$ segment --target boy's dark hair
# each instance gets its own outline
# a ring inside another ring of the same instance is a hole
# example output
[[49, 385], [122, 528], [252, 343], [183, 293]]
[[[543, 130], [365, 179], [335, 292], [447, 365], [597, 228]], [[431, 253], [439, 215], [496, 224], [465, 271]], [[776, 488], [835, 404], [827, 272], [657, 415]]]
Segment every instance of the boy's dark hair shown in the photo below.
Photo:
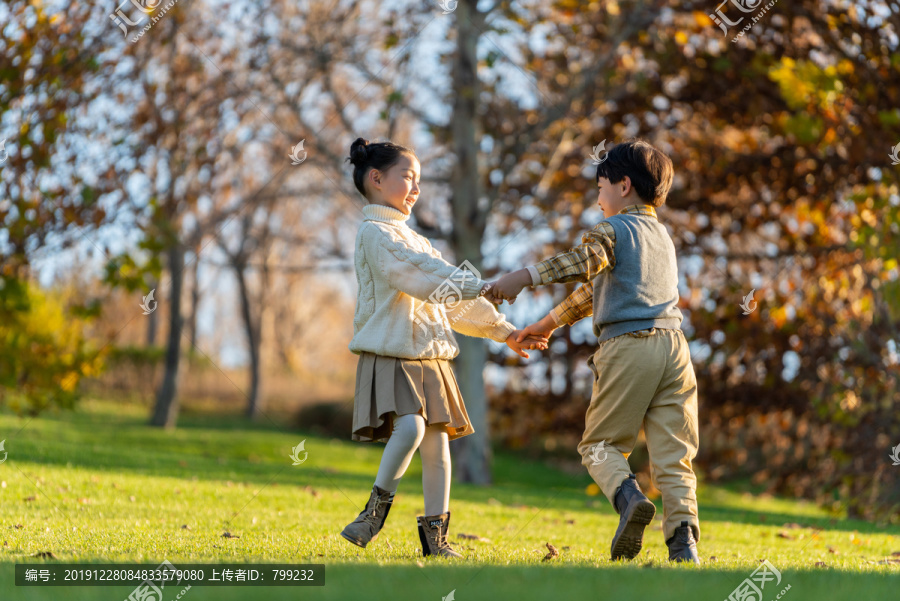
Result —
[[365, 178], [369, 170], [373, 168], [383, 172], [399, 162], [401, 155], [406, 154], [417, 156], [411, 149], [390, 142], [370, 143], [362, 138], [358, 138], [350, 145], [350, 156], [346, 159], [354, 166], [353, 175], [354, 184], [361, 194], [366, 195], [364, 184]]
[[619, 183], [628, 175], [638, 196], [647, 204], [658, 207], [663, 205], [671, 188], [674, 172], [672, 161], [667, 155], [644, 140], [634, 139], [616, 145], [609, 151], [606, 159], [597, 166], [596, 181], [605, 176], [612, 184]]

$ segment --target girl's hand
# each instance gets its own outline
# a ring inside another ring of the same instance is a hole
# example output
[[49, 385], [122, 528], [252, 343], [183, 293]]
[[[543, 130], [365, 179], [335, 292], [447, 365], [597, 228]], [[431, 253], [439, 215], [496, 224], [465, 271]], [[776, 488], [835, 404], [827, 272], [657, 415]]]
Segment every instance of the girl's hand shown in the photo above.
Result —
[[521, 341], [526, 339], [526, 337], [538, 337], [542, 338], [546, 341], [548, 341], [553, 332], [558, 327], [555, 323], [551, 314], [550, 313], [536, 323], [530, 325], [523, 329], [518, 331], [519, 335], [517, 340]]
[[548, 339], [544, 337], [536, 335], [523, 335], [523, 330], [514, 330], [507, 339], [506, 343], [511, 349], [524, 358], [529, 358], [529, 355], [523, 350], [546, 350], [548, 346]]

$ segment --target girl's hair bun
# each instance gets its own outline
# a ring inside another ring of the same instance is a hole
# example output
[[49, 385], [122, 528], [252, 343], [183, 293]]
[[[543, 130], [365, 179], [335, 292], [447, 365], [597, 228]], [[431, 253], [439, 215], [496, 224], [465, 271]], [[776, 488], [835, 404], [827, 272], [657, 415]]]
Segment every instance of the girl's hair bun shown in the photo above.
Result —
[[352, 165], [363, 165], [367, 161], [368, 155], [366, 147], [369, 143], [368, 141], [362, 138], [358, 138], [351, 144], [350, 151], [350, 155], [349, 159]]

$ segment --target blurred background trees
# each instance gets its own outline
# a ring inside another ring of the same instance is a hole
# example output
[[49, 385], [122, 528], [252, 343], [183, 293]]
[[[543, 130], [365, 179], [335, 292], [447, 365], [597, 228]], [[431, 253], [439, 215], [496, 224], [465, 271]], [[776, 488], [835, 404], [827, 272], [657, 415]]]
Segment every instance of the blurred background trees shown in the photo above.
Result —
[[[453, 262], [470, 261], [488, 278], [566, 249], [599, 220], [591, 155], [597, 145], [642, 136], [670, 154], [676, 167], [675, 185], [661, 214], [679, 254], [681, 305], [700, 385], [702, 437], [700, 464], [708, 478], [747, 478], [760, 490], [805, 496], [867, 518], [896, 516], [900, 501], [900, 473], [887, 455], [900, 443], [898, 209], [899, 100], [898, 6], [887, 2], [779, 2], [761, 13], [763, 3], [659, 2], [393, 2], [248, 0], [176, 4], [134, 43], [109, 17], [112, 5], [12, 1], [0, 9], [0, 133], [8, 156], [0, 166], [0, 250], [2, 254], [0, 399], [23, 412], [72, 404], [79, 394], [120, 394], [147, 403], [153, 424], [175, 427], [181, 399], [270, 419], [304, 409], [302, 426], [320, 416], [343, 437], [351, 403], [355, 357], [348, 351], [355, 294], [352, 245], [364, 201], [353, 187], [345, 158], [353, 138], [390, 139], [415, 148], [422, 163], [423, 191], [412, 222]], [[521, 363], [500, 345], [461, 337], [456, 370], [478, 434], [454, 444], [458, 479], [490, 483], [490, 442], [572, 461], [591, 389], [587, 360], [596, 343], [587, 321], [559, 331], [549, 350]], [[576, 286], [544, 288], [501, 310], [518, 326], [537, 320]], [[630, 459], [646, 484], [646, 452], [639, 447]], [[146, 316], [140, 301], [153, 289], [159, 307]], [[129, 4], [122, 9], [136, 22], [140, 14]], [[739, 25], [719, 28], [722, 14]], [[753, 292], [750, 314], [739, 305]]]

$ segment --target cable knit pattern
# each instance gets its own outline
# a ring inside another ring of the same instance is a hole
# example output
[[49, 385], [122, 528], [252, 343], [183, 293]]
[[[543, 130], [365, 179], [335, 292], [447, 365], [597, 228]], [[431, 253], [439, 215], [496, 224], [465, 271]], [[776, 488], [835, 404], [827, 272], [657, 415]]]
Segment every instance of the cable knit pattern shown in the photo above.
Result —
[[[393, 208], [381, 205], [367, 205], [363, 210], [366, 218], [359, 230], [355, 246], [355, 265], [359, 291], [354, 321], [354, 336], [348, 348], [356, 354], [365, 351], [387, 356], [409, 359], [453, 359], [459, 354], [459, 348], [451, 329], [468, 336], [489, 338], [503, 343], [515, 328], [479, 293], [487, 282], [473, 277], [461, 281], [459, 269], [444, 260], [427, 239], [413, 231], [406, 223], [408, 216]], [[459, 292], [445, 299], [438, 292], [449, 284]]]

